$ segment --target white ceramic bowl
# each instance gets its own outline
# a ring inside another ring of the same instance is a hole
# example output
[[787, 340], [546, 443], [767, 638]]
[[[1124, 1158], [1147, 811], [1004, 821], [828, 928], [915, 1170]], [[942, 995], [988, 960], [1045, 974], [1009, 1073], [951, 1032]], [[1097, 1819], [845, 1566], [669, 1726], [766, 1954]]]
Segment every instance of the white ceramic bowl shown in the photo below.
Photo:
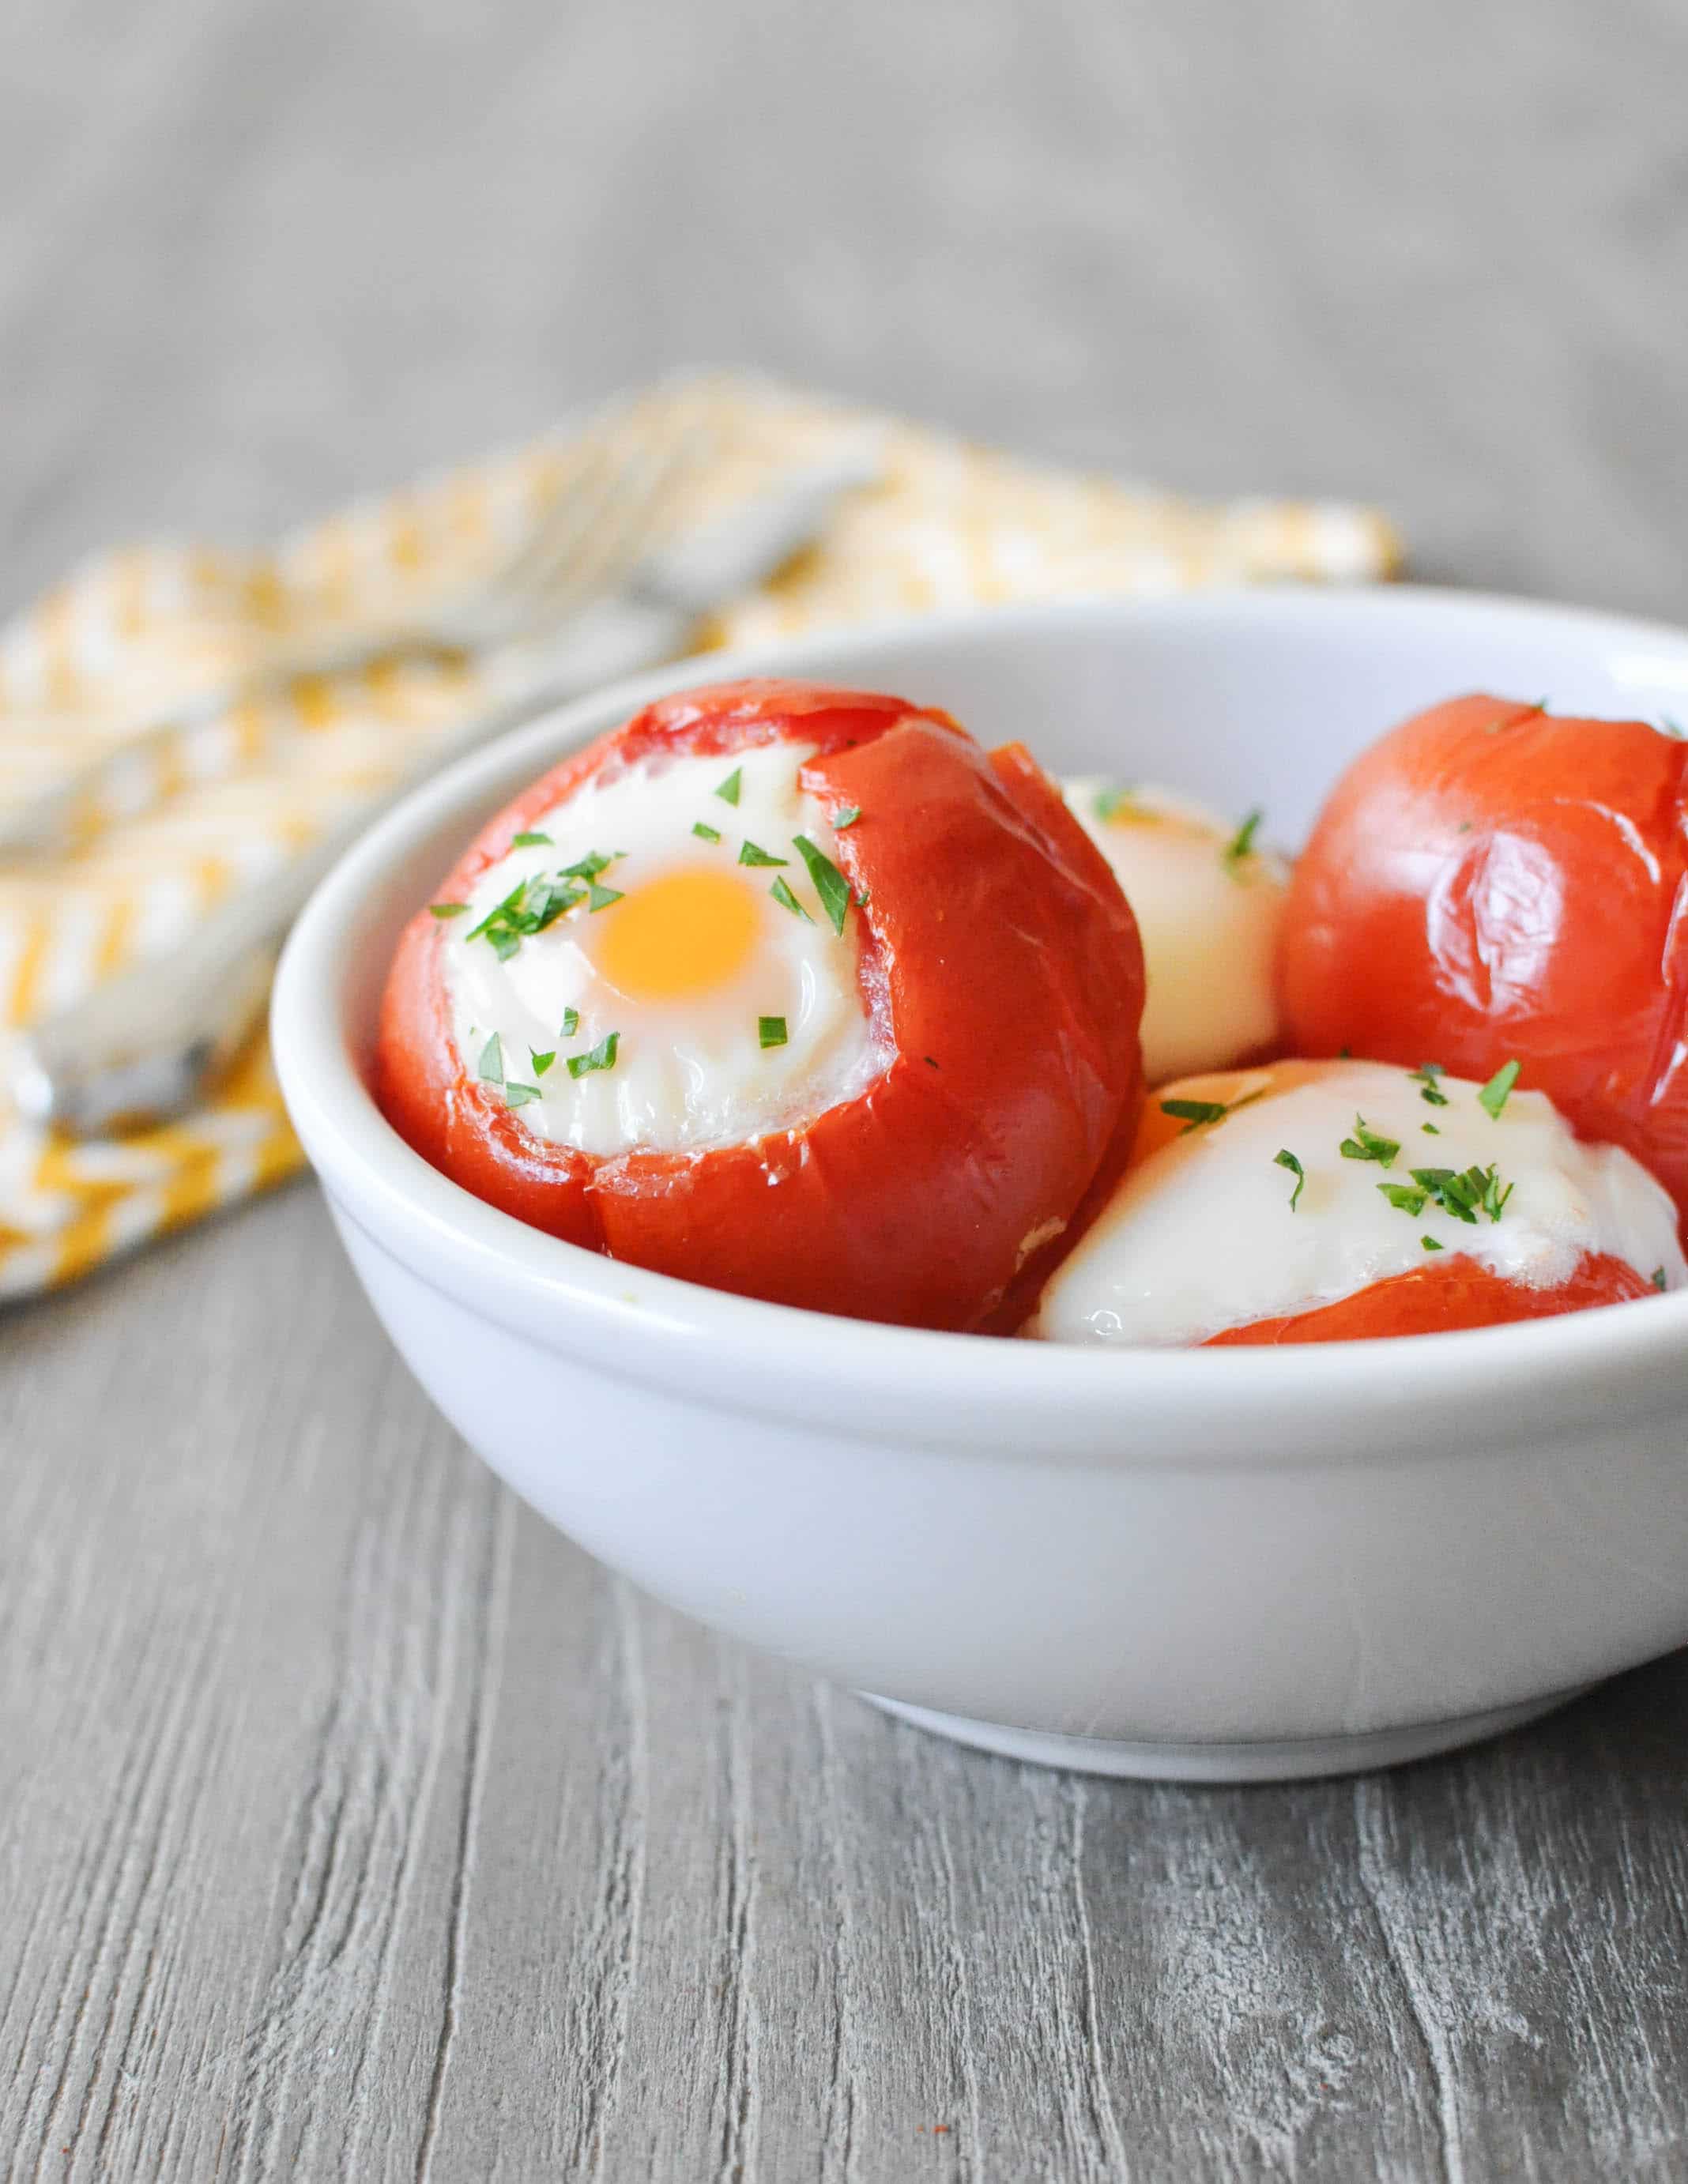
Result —
[[[275, 996], [275, 1051], [287, 1101], [360, 1279], [411, 1369], [467, 1441], [535, 1508], [613, 1567], [707, 1624], [811, 1665], [939, 1730], [1002, 1752], [1098, 1770], [1217, 1780], [1274, 1777], [1378, 1763], [1468, 1741], [1688, 1638], [1688, 1294], [1510, 1329], [1380, 1343], [1129, 1354], [896, 1330], [744, 1301], [605, 1260], [531, 1230], [434, 1173], [387, 1127], [360, 1074], [393, 939], [482, 821], [554, 758], [665, 688], [739, 671], [724, 657], [624, 686], [514, 734], [415, 794], [324, 883], [291, 939]], [[1438, 698], [1479, 687], [1596, 713], [1688, 712], [1688, 633], [1526, 604], [1395, 588], [1348, 596], [1285, 591], [1142, 604], [1097, 601], [977, 615], [788, 644], [743, 666], [887, 689], [950, 709], [986, 741], [1022, 736], [1051, 769], [1158, 778], [1233, 811], [1264, 805], [1273, 838], [1294, 844], [1345, 760], [1390, 722]]]

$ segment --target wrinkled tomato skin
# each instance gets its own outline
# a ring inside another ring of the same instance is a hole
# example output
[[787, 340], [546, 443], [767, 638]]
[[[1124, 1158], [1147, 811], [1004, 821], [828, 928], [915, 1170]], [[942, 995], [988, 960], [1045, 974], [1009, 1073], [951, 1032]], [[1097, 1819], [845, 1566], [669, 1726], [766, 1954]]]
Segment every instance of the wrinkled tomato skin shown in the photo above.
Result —
[[694, 1155], [637, 1150], [602, 1161], [538, 1139], [464, 1069], [451, 1039], [440, 924], [422, 910], [401, 938], [384, 996], [373, 1081], [378, 1103], [413, 1149], [478, 1197], [550, 1234], [645, 1268], [749, 1296], [894, 1323], [965, 1330], [1009, 1324], [1097, 1201], [1096, 1179], [1123, 1167], [1142, 1100], [1139, 1038], [1145, 978], [1135, 922], [1107, 866], [1040, 771], [1017, 745], [989, 755], [948, 716], [886, 696], [755, 681], [667, 697], [537, 782], [486, 827], [435, 895], [460, 900], [516, 833], [581, 787], [660, 753], [721, 755], [782, 740], [816, 746], [800, 777], [830, 812], [855, 805], [864, 816], [837, 837], [838, 864], [861, 894], [863, 992], [894, 1050], [873, 1085], [799, 1129]]
[[1279, 950], [1280, 996], [1290, 1050], [1312, 1056], [1352, 1054], [1415, 1067], [1427, 1060], [1479, 1079], [1516, 1056], [1525, 1085], [1547, 1093], [1581, 1137], [1620, 1145], [1651, 1168], [1688, 1213], [1688, 1054], [1683, 1040], [1688, 983], [1688, 820], [1684, 815], [1688, 748], [1642, 722], [1561, 718], [1496, 697], [1472, 696], [1440, 705], [1395, 729], [1348, 769], [1321, 813], [1292, 886]]
[[1404, 1336], [1501, 1325], [1630, 1301], [1654, 1294], [1652, 1284], [1625, 1262], [1612, 1256], [1585, 1254], [1569, 1280], [1556, 1288], [1540, 1289], [1514, 1284], [1462, 1256], [1390, 1279], [1324, 1307], [1224, 1330], [1201, 1346], [1230, 1346], [1319, 1342]]

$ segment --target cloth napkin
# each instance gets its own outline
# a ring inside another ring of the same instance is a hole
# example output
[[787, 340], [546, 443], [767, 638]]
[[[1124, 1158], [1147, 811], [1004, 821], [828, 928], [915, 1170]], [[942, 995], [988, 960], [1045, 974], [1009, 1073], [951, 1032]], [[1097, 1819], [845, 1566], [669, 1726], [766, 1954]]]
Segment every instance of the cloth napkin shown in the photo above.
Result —
[[[627, 431], [671, 426], [677, 410], [700, 425], [710, 456], [699, 490], [675, 520], [694, 521], [794, 464], [816, 460], [840, 434], [876, 433], [883, 475], [841, 506], [828, 533], [765, 588], [728, 606], [699, 637], [703, 652], [794, 633], [967, 604], [1089, 593], [1162, 593], [1240, 582], [1371, 580], [1394, 573], [1399, 549], [1386, 521], [1364, 508], [1255, 499], [1204, 505], [1104, 477], [1059, 474], [922, 427], [737, 375], [670, 382], [628, 407]], [[153, 543], [94, 559], [0, 632], [0, 807], [21, 803], [122, 742], [138, 720], [257, 669], [278, 642], [355, 627], [492, 566], [569, 478], [580, 440], [566, 433], [330, 515], [265, 551]], [[292, 685], [283, 696], [237, 703], [177, 738], [162, 763], [134, 764], [75, 851], [51, 864], [0, 866], [0, 1058], [18, 1029], [134, 961], [173, 946], [229, 891], [252, 883], [416, 760], [420, 745], [462, 721], [497, 680], [499, 663], [439, 657]], [[261, 1034], [203, 1106], [175, 1126], [77, 1144], [0, 1106], [0, 1297], [64, 1283], [143, 1240], [205, 1216], [287, 1176], [300, 1164]]]

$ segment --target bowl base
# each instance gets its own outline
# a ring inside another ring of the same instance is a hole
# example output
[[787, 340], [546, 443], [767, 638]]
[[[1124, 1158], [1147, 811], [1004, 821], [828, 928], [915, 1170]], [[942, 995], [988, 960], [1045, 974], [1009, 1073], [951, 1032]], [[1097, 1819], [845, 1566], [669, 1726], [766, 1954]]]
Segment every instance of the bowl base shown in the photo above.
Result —
[[1269, 1782], [1360, 1772], [1396, 1765], [1460, 1747], [1520, 1727], [1579, 1696], [1592, 1685], [1583, 1685], [1513, 1706], [1379, 1730], [1303, 1740], [1178, 1742], [1129, 1741], [1019, 1729], [934, 1711], [863, 1692], [868, 1702], [914, 1726], [1004, 1757], [1038, 1764], [1109, 1776], [1201, 1784]]

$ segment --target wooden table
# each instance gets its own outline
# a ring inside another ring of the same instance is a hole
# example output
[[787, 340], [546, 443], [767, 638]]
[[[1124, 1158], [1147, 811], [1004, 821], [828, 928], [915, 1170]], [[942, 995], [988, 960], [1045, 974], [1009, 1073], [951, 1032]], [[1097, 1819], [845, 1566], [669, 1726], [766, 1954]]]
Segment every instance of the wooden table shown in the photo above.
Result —
[[[427, 1409], [364, 1307], [307, 1184], [0, 1323], [0, 2158], [18, 2178], [827, 2179], [1625, 2179], [1688, 2176], [1688, 1841], [1682, 1796], [1688, 1667], [1667, 1661], [1491, 1749], [1362, 1781], [1220, 1793], [1084, 1781], [950, 1749], [643, 1602], [517, 1507]], [[1682, 127], [1688, 24], [1676, 0], [1236, 4], [870, 0], [834, 9], [620, 0], [348, 9], [341, 0], [19, 0], [0, 56], [0, 587], [16, 600], [80, 551], [136, 527], [256, 532], [337, 495], [538, 427], [565, 404], [689, 357], [744, 358], [1023, 445], [1204, 490], [1288, 489], [1377, 496], [1399, 515], [1429, 574], [1680, 613], [1688, 521], [1688, 242]]]

